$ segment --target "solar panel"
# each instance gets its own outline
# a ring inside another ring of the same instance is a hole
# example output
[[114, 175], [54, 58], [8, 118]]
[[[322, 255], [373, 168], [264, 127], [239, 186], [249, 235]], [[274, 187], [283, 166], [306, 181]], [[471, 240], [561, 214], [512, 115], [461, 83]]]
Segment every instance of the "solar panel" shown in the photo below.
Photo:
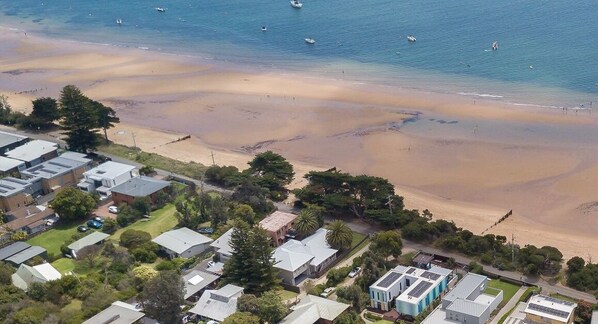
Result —
[[408, 274], [410, 274], [414, 272], [416, 270], [414, 268], [410, 268], [405, 272]]
[[422, 273], [421, 277], [426, 278], [432, 280], [436, 280], [440, 278], [441, 276], [437, 274], [429, 272], [430, 271], [426, 271]]
[[536, 304], [531, 304], [531, 302], [528, 306], [528, 308], [548, 314], [554, 315], [563, 318], [568, 318], [569, 313], [559, 310], [554, 309], [540, 305]]
[[557, 303], [569, 306], [574, 306], [574, 303], [567, 301], [559, 299], [558, 299], [551, 297], [545, 297], [544, 299], [548, 301]]
[[402, 276], [403, 275], [399, 273], [392, 271], [394, 272], [390, 272], [390, 274], [380, 282], [377, 286], [384, 288], [386, 288], [396, 281], [396, 280]]
[[425, 281], [420, 281], [408, 294], [408, 296], [419, 298], [423, 293], [425, 291], [430, 287], [432, 286], [432, 283]]

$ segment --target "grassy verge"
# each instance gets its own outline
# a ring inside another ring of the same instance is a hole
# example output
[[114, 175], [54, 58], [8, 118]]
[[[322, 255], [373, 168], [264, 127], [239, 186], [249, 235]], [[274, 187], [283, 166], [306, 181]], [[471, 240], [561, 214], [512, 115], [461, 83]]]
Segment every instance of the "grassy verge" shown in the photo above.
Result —
[[48, 253], [56, 256], [61, 255], [60, 248], [64, 242], [71, 238], [71, 237], [78, 232], [76, 228], [78, 224], [71, 223], [67, 224], [61, 224], [59, 223], [53, 228], [28, 240], [27, 243], [34, 245], [40, 246], [46, 249]]
[[147, 232], [154, 238], [162, 233], [171, 229], [177, 225], [178, 221], [175, 215], [176, 209], [173, 204], [169, 204], [164, 207], [151, 213], [150, 215], [150, 219], [141, 219], [134, 223], [124, 228], [117, 230], [111, 237], [112, 240], [119, 241], [121, 234], [128, 229], [132, 229]]
[[[503, 300], [499, 306], [501, 308], [513, 297], [515, 293], [519, 290], [520, 286], [519, 286], [506, 282], [497, 279], [493, 279], [488, 283], [488, 287], [499, 289], [503, 291]], [[496, 295], [496, 293], [491, 289], [487, 289], [486, 293]]]
[[132, 160], [157, 169], [160, 169], [175, 173], [184, 175], [191, 178], [197, 179], [201, 179], [206, 169], [206, 166], [193, 162], [184, 162], [180, 161], [153, 153], [148, 153], [123, 145], [111, 143], [98, 148], [98, 151], [107, 153], [113, 155]]
[[501, 324], [510, 316], [517, 306], [516, 304], [514, 307], [513, 307], [499, 319], [498, 324]]
[[298, 294], [294, 292], [287, 290], [279, 290], [277, 293], [283, 301], [291, 299], [294, 299]]

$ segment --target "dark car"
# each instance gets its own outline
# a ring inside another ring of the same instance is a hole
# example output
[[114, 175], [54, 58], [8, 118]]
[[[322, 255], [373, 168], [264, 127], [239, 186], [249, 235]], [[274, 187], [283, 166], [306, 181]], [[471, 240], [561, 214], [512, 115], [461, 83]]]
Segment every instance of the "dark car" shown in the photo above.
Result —
[[86, 226], [82, 225], [81, 225], [77, 227], [77, 231], [81, 232], [85, 232], [89, 230]]
[[212, 234], [214, 233], [214, 229], [210, 227], [202, 227], [204, 228], [200, 228], [196, 231], [199, 233], [204, 234]]
[[102, 223], [99, 222], [95, 220], [90, 220], [87, 222], [87, 226], [91, 228], [98, 229], [102, 227]]

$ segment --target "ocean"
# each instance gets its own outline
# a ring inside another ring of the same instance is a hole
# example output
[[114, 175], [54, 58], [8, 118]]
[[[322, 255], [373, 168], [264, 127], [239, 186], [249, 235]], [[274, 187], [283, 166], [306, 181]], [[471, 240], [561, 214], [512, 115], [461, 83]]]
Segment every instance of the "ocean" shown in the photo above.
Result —
[[[303, 9], [293, 9], [288, 0], [239, 0], [85, 1], [63, 0], [0, 0], [0, 26], [11, 27], [51, 37], [137, 48], [198, 57], [203, 60], [235, 64], [261, 70], [307, 72], [319, 77], [348, 79], [357, 82], [373, 82], [395, 86], [503, 101], [515, 104], [533, 104], [551, 107], [589, 107], [591, 102], [598, 100], [598, 0], [563, 1], [559, 0], [470, 0], [454, 1], [432, 0], [303, 0]], [[307, 37], [313, 37], [317, 44], [309, 45], [303, 41]], [[499, 41], [499, 50], [491, 51], [492, 41]], [[407, 42], [407, 35], [414, 35], [418, 40], [414, 43]], [[156, 7], [166, 7], [166, 12], [157, 12]], [[116, 25], [116, 19], [122, 19], [122, 25]], [[261, 31], [262, 26], [268, 27], [266, 32]]]

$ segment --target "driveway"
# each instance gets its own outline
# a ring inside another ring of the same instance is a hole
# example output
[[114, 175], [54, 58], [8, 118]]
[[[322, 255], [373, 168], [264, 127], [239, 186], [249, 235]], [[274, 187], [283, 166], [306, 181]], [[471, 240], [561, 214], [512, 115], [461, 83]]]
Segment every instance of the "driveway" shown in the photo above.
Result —
[[112, 201], [108, 203], [104, 204], [97, 208], [93, 213], [94, 217], [97, 216], [101, 217], [105, 219], [110, 218], [116, 219], [116, 216], [118, 215], [109, 212], [108, 209], [109, 207], [113, 205]]

